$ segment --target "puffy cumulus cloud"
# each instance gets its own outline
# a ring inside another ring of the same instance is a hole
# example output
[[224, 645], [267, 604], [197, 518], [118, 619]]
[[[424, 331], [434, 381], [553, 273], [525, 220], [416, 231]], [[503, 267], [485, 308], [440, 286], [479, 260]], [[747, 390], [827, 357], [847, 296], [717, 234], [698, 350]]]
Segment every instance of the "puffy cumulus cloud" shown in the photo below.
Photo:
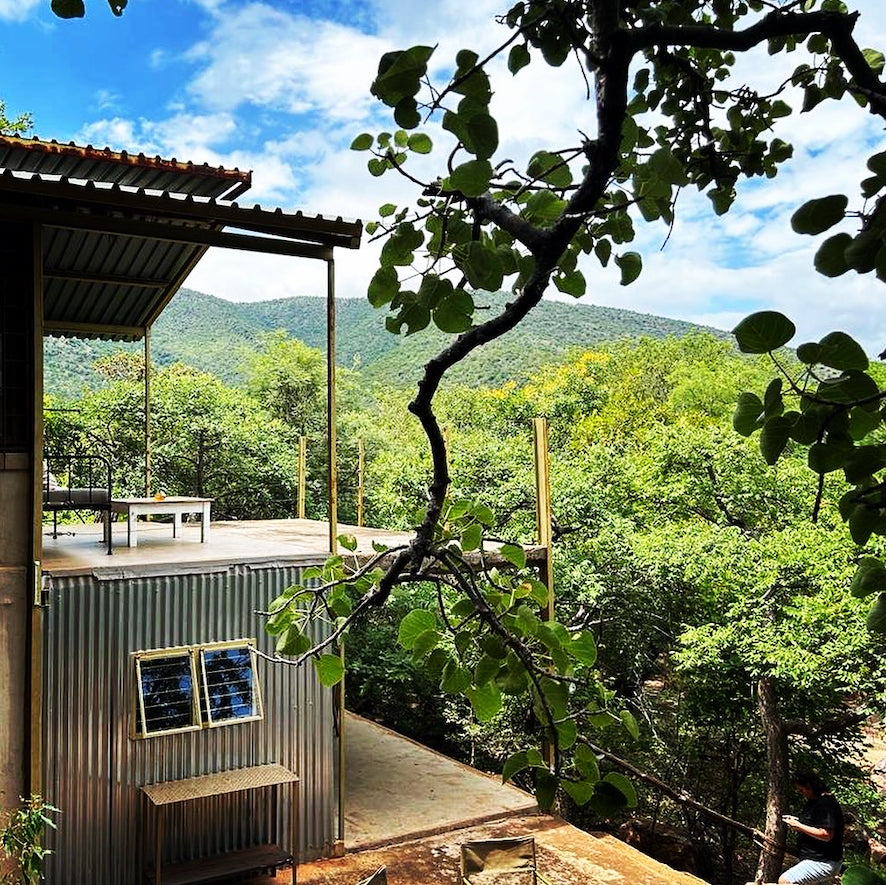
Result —
[[42, 5], [43, 0], [0, 0], [0, 20], [9, 21], [23, 21], [30, 17], [31, 13], [37, 8]]
[[186, 57], [201, 68], [189, 86], [190, 94], [204, 106], [234, 108], [245, 104], [298, 114], [319, 111], [327, 121], [363, 118], [372, 100], [367, 87], [384, 47], [378, 38], [337, 23], [292, 15], [263, 3], [250, 3], [232, 10], [228, 8], [215, 19], [207, 39], [192, 47]]
[[237, 130], [237, 123], [229, 114], [199, 115], [181, 113], [161, 120], [149, 120], [142, 118], [135, 120], [119, 117], [98, 120], [82, 127], [75, 136], [75, 141], [107, 145], [117, 150], [123, 149], [187, 161], [217, 165], [224, 165], [218, 145], [226, 143]]

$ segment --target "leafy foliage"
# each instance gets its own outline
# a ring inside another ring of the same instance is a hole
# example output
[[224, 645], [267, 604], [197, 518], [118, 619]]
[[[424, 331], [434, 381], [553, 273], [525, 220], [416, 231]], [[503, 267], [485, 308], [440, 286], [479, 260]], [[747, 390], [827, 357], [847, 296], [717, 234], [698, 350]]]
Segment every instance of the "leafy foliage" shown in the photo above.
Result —
[[[882, 444], [884, 413], [881, 405], [885, 395], [883, 373], [871, 367], [863, 350], [848, 334], [832, 332], [817, 342], [802, 343], [796, 350], [797, 362], [784, 360], [773, 353], [793, 337], [794, 327], [789, 319], [775, 312], [747, 317], [734, 331], [740, 348], [747, 353], [770, 353], [779, 375], [769, 383], [763, 397], [747, 392], [740, 396], [734, 419], [735, 429], [747, 436], [760, 432], [760, 449], [769, 464], [798, 449], [805, 451], [808, 467], [818, 478], [818, 493], [810, 517], [818, 521], [828, 475], [840, 473], [849, 487], [840, 497], [837, 508], [856, 545], [863, 546], [874, 536], [886, 536], [886, 488], [882, 475], [886, 465], [886, 450]], [[866, 557], [860, 560], [852, 586], [853, 596], [875, 598], [868, 619], [868, 628], [886, 633], [886, 571], [875, 557]]]
[[59, 810], [35, 794], [26, 799], [22, 799], [19, 807], [6, 813], [5, 820], [0, 828], [0, 845], [5, 859], [13, 863], [13, 868], [2, 877], [3, 885], [36, 885], [42, 878], [44, 860], [49, 851], [42, 846], [46, 827], [56, 828], [56, 824], [50, 815], [59, 813]]

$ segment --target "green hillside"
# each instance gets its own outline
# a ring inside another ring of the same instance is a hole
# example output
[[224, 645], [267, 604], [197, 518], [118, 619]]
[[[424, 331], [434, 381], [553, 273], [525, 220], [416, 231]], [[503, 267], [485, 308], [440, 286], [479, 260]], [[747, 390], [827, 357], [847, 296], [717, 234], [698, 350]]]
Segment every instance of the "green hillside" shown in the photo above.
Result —
[[[244, 355], [256, 347], [261, 334], [280, 328], [314, 348], [325, 349], [326, 329], [324, 297], [296, 297], [263, 302], [237, 303], [183, 288], [164, 311], [152, 332], [152, 358], [160, 365], [182, 362], [212, 373], [228, 383], [241, 383]], [[532, 313], [528, 322], [472, 356], [452, 373], [452, 381], [497, 384], [511, 378], [519, 380], [542, 366], [558, 361], [568, 350], [625, 338], [679, 336], [700, 328], [689, 323], [619, 309], [564, 302], [543, 301]], [[444, 345], [449, 336], [431, 329], [412, 337], [394, 336], [384, 329], [384, 312], [375, 310], [363, 299], [341, 299], [337, 304], [337, 354], [339, 364], [356, 368], [387, 384], [412, 385], [418, 379], [423, 364]], [[74, 398], [87, 386], [97, 382], [91, 367], [94, 360], [120, 349], [140, 351], [142, 344], [55, 338], [45, 340], [46, 392]], [[494, 293], [476, 300], [491, 311], [501, 307], [509, 293]]]

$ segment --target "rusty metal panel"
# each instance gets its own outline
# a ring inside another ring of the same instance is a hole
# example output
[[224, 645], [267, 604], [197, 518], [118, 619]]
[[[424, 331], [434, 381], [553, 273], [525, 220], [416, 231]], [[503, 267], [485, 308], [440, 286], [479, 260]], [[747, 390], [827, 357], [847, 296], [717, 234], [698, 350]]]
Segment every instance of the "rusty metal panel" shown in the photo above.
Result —
[[[44, 796], [61, 809], [58, 831], [51, 835], [47, 880], [58, 885], [138, 885], [141, 859], [152, 846], [152, 815], [140, 786], [247, 766], [278, 763], [299, 775], [298, 856], [302, 861], [329, 854], [337, 836], [336, 739], [331, 691], [320, 686], [311, 667], [294, 668], [257, 659], [265, 719], [136, 740], [131, 737], [135, 673], [129, 655], [135, 651], [254, 637], [261, 652], [273, 652], [273, 638], [265, 635], [260, 611], [287, 586], [299, 580], [300, 568], [284, 565], [256, 568], [236, 564], [198, 573], [97, 579], [94, 575], [51, 578], [44, 647]], [[264, 841], [269, 834], [287, 849], [292, 825], [288, 786], [228, 795], [169, 807], [165, 813], [164, 859], [171, 861], [195, 858]]]

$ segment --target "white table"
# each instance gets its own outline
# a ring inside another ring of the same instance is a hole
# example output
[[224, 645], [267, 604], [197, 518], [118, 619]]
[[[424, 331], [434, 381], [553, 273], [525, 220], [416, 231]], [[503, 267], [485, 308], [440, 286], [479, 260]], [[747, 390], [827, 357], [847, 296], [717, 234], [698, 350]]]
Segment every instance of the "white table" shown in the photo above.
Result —
[[205, 543], [210, 537], [210, 508], [212, 499], [192, 497], [174, 496], [161, 499], [153, 498], [133, 498], [113, 499], [111, 503], [111, 512], [127, 514], [127, 542], [129, 547], [137, 547], [137, 532], [138, 516], [154, 514], [163, 515], [173, 515], [173, 538], [179, 537], [181, 529], [181, 518], [183, 514], [194, 513], [201, 513], [201, 543]]

